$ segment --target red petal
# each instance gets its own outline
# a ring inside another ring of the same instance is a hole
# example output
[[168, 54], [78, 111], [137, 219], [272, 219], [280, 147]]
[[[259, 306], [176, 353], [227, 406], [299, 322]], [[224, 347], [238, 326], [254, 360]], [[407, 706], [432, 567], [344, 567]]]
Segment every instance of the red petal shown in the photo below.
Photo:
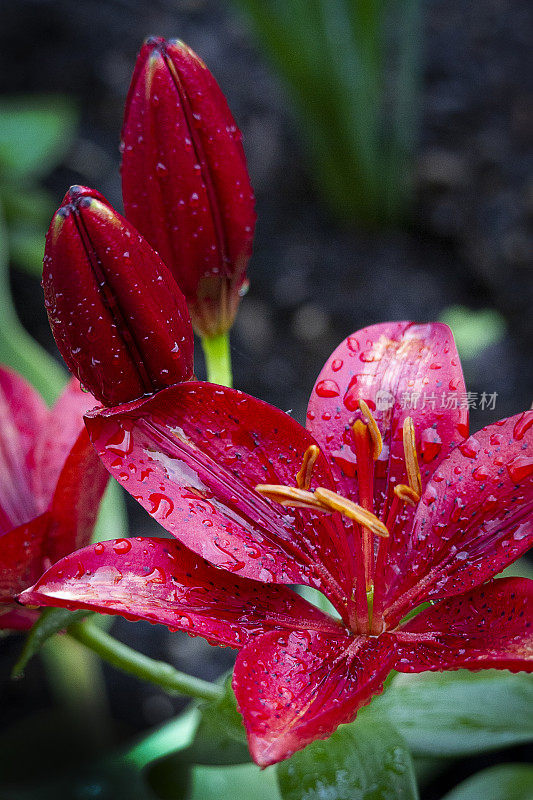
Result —
[[[283, 508], [261, 497], [253, 488], [259, 483], [294, 484], [305, 450], [314, 440], [299, 424], [282, 412], [241, 392], [206, 383], [189, 383], [169, 388], [146, 400], [116, 409], [95, 411], [87, 417], [87, 428], [102, 460], [113, 476], [168, 530], [186, 545], [215, 565], [264, 582], [309, 583], [330, 592], [326, 569], [340, 582], [348, 567], [336, 542], [337, 528], [325, 514]], [[322, 457], [315, 466], [313, 478], [323, 486], [333, 487], [326, 461]]]
[[186, 297], [194, 322], [202, 324], [201, 282], [208, 280], [220, 284], [228, 278], [235, 311], [238, 300], [238, 289], [244, 281], [247, 263], [250, 257], [255, 220], [254, 201], [239, 132], [222, 93], [212, 75], [195, 53], [181, 42], [152, 37], [142, 46], [127, 99], [123, 135], [122, 177], [124, 204], [127, 216], [158, 252], [172, 272]]
[[241, 647], [250, 637], [273, 629], [299, 626], [319, 630], [338, 630], [338, 625], [286, 587], [262, 585], [215, 568], [174, 540], [159, 538], [135, 538], [98, 543], [68, 556], [56, 564], [29, 590], [19, 600], [30, 605], [50, 605], [78, 609], [83, 608], [122, 615], [135, 620], [142, 619], [201, 635], [211, 641], [234, 647]]
[[517, 578], [495, 580], [474, 590], [441, 602], [421, 613], [405, 625], [397, 634], [399, 657], [395, 669], [405, 672], [467, 668], [472, 669], [496, 668], [501, 669], [533, 671], [533, 580]]
[[43, 564], [50, 524], [50, 516], [47, 512], [30, 521], [5, 533], [0, 540], [0, 603], [5, 603], [13, 600], [15, 596], [34, 582], [48, 565]]
[[13, 371], [0, 367], [0, 535], [26, 522], [43, 510], [46, 506], [38, 503], [32, 491], [33, 449], [36, 438], [48, 418], [49, 412], [39, 394], [21, 377]]
[[411, 540], [411, 548], [403, 560], [395, 562], [402, 579], [402, 597], [394, 586], [386, 600], [394, 604], [386, 613], [390, 625], [423, 600], [441, 598], [458, 594], [478, 585], [497, 574], [530, 548], [533, 538], [533, 410], [486, 427], [460, 445], [440, 466], [429, 483], [417, 510]]
[[81, 390], [79, 382], [73, 378], [69, 382], [34, 438], [34, 448], [33, 452], [34, 466], [32, 478], [33, 491], [38, 496], [40, 507], [47, 508], [53, 495], [60, 474], [70, 450], [85, 427], [83, 415], [97, 404], [93, 396]]
[[2, 607], [0, 604], [0, 630], [25, 631], [29, 630], [37, 620], [39, 613], [37, 610], [27, 609], [14, 604]]
[[83, 429], [68, 455], [58, 480], [51, 505], [52, 521], [46, 554], [53, 562], [76, 549], [85, 545], [90, 541], [96, 521], [101, 500], [110, 477], [98, 457], [90, 440], [87, 431]]
[[289, 634], [285, 632], [274, 632], [255, 640], [240, 652], [235, 665], [233, 686], [247, 732], [250, 751], [254, 760], [262, 767], [281, 761], [316, 739], [327, 738], [340, 724], [350, 722], [361, 707], [382, 690], [383, 681], [393, 665], [394, 655], [388, 635], [376, 638], [335, 635], [306, 631], [296, 631]]
[[375, 495], [375, 509], [379, 511], [394, 482], [407, 483], [402, 442], [402, 426], [405, 418], [410, 415], [414, 420], [421, 475], [424, 485], [437, 466], [468, 433], [468, 410], [441, 408], [442, 396], [461, 397], [466, 392], [459, 359], [451, 331], [442, 323], [419, 324], [408, 322], [376, 324], [352, 334], [330, 356], [318, 378], [310, 398], [306, 426], [329, 457], [339, 493], [357, 501], [357, 484], [355, 476], [355, 457], [350, 427], [358, 413], [358, 402], [361, 398], [368, 404], [379, 426], [383, 439], [383, 452], [376, 466]]

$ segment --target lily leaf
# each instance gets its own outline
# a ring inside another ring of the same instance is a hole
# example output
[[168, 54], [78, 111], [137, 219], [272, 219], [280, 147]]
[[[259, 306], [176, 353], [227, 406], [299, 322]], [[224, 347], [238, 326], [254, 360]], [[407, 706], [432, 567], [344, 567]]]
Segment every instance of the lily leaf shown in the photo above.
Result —
[[530, 800], [533, 796], [533, 766], [525, 764], [502, 764], [484, 770], [472, 776], [460, 784], [445, 796], [442, 800], [487, 800]]
[[19, 678], [23, 676], [24, 670], [30, 659], [41, 649], [48, 639], [60, 631], [67, 629], [72, 624], [79, 621], [90, 613], [86, 610], [76, 611], [70, 611], [66, 609], [58, 608], [49, 608], [42, 612], [39, 618], [32, 628], [26, 640], [24, 647], [20, 656], [12, 671], [12, 677]]
[[414, 755], [449, 757], [489, 751], [533, 740], [533, 719], [522, 712], [533, 703], [533, 682], [529, 675], [492, 670], [475, 673], [464, 671], [441, 673], [423, 673], [415, 675], [397, 675], [388, 692], [372, 701], [372, 711], [387, 715], [404, 738]]
[[220, 699], [210, 702], [204, 702], [199, 705], [200, 719], [194, 739], [187, 748], [168, 757], [168, 767], [172, 760], [181, 764], [185, 763], [199, 765], [229, 765], [242, 764], [250, 760], [242, 718], [237, 709], [235, 697], [231, 687], [231, 674], [224, 678], [224, 694]]
[[230, 798], [236, 800], [281, 800], [276, 780], [275, 769], [262, 770], [254, 764], [245, 764], [222, 768], [218, 767], [195, 767], [192, 771], [192, 784], [187, 800], [205, 800], [205, 798]]
[[325, 741], [316, 741], [276, 767], [281, 796], [285, 800], [369, 800], [414, 800], [418, 797], [413, 765], [410, 754], [404, 741], [386, 719], [370, 710], [348, 725], [342, 725]]

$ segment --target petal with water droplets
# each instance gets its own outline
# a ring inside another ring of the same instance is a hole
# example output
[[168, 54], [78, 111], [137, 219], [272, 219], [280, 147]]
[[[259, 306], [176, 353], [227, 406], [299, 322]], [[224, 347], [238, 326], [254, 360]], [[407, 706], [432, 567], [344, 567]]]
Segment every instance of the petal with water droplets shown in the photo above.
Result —
[[0, 604], [10, 602], [22, 590], [31, 585], [46, 567], [46, 548], [50, 527], [50, 513], [45, 513], [5, 533], [0, 540]]
[[[278, 409], [238, 391], [207, 383], [192, 382], [167, 389], [148, 399], [111, 410], [104, 409], [92, 413], [86, 418], [89, 432], [102, 460], [113, 476], [168, 530], [186, 545], [215, 565], [264, 582], [312, 584], [331, 596], [332, 579], [348, 587], [347, 563], [336, 537], [342, 534], [341, 526], [325, 513], [306, 509], [287, 509], [261, 496], [254, 488], [259, 483], [295, 485], [305, 451], [314, 441], [304, 428]], [[321, 456], [314, 466], [313, 484], [333, 488], [333, 483], [325, 458]]]
[[386, 615], [391, 623], [423, 600], [453, 596], [479, 585], [500, 572], [528, 549], [533, 541], [533, 410], [486, 427], [457, 447], [440, 466], [429, 483], [417, 509], [411, 540], [411, 548], [403, 560], [395, 563], [402, 580], [388, 589], [387, 602], [390, 607]]
[[339, 625], [285, 586], [265, 586], [255, 581], [244, 579], [214, 567], [174, 540], [159, 538], [136, 538], [101, 542], [71, 554], [51, 567], [32, 588], [21, 595], [20, 601], [29, 605], [46, 605], [66, 607], [72, 609], [88, 609], [167, 625], [170, 629], [179, 629], [201, 635], [210, 641], [240, 648], [253, 636], [278, 628], [297, 627], [334, 631], [338, 630]]
[[63, 391], [34, 437], [32, 488], [42, 507], [46, 508], [51, 500], [60, 474], [69, 453], [80, 434], [85, 428], [83, 416], [87, 411], [96, 406], [97, 402], [92, 395], [81, 390], [79, 382], [73, 377]]
[[392, 667], [394, 655], [388, 634], [376, 638], [351, 636], [347, 633], [335, 635], [309, 631], [272, 632], [253, 641], [240, 652], [235, 667], [233, 685], [240, 711], [243, 715], [252, 757], [262, 767], [281, 761], [316, 739], [327, 738], [340, 724], [350, 722], [361, 707], [382, 690], [383, 681]]
[[327, 361], [318, 378], [310, 398], [307, 417], [307, 427], [329, 458], [339, 493], [357, 501], [355, 461], [350, 425], [358, 415], [359, 400], [364, 400], [372, 411], [382, 435], [384, 448], [376, 467], [375, 495], [376, 513], [380, 509], [394, 482], [406, 483], [402, 438], [402, 426], [405, 418], [410, 415], [414, 421], [421, 474], [424, 486], [440, 461], [468, 434], [468, 411], [460, 407], [465, 388], [461, 366], [451, 330], [442, 323], [419, 324], [410, 322], [392, 322], [370, 326], [351, 335], [340, 344]]
[[419, 614], [397, 632], [398, 659], [394, 667], [401, 672], [415, 672], [461, 668], [478, 669], [498, 668], [514, 671], [533, 671], [533, 580], [520, 578], [499, 579], [468, 592], [440, 602]]
[[32, 487], [33, 462], [33, 450], [36, 439], [49, 416], [49, 412], [40, 396], [23, 378], [13, 371], [4, 367], [0, 367], [0, 535], [26, 522], [46, 508], [46, 503], [39, 504]]

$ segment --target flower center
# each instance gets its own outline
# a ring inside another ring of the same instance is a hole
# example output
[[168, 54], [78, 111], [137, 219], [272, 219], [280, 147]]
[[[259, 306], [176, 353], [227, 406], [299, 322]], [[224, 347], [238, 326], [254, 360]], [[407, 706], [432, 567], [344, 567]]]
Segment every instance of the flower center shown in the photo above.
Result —
[[338, 512], [351, 523], [350, 529], [355, 557], [353, 566], [354, 578], [351, 596], [346, 598], [349, 626], [354, 632], [378, 635], [385, 629], [383, 617], [385, 588], [385, 567], [390, 541], [401, 509], [407, 504], [415, 506], [420, 499], [422, 486], [416, 450], [415, 430], [412, 418], [407, 416], [403, 424], [403, 445], [405, 469], [407, 482], [395, 485], [393, 492], [384, 504], [380, 518], [374, 512], [374, 466], [382, 451], [383, 444], [379, 428], [368, 406], [363, 400], [359, 400], [360, 417], [352, 425], [353, 445], [356, 457], [356, 468], [359, 504], [323, 487], [310, 490], [314, 467], [321, 451], [317, 445], [311, 445], [305, 452], [301, 468], [295, 477], [296, 486], [260, 484], [255, 487], [259, 493], [287, 507], [307, 508], [328, 513]]

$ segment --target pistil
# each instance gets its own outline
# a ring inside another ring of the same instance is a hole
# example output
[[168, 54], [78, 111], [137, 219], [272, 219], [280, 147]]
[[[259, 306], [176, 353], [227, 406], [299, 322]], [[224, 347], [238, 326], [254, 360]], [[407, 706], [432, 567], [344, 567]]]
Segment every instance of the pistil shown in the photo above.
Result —
[[[359, 504], [369, 512], [373, 512], [374, 492], [374, 461], [381, 450], [380, 442], [381, 438], [376, 424], [367, 405], [359, 401], [361, 412], [366, 420], [373, 420], [370, 424], [360, 419], [356, 420], [352, 426], [353, 439], [356, 458], [356, 468], [358, 484]], [[363, 528], [361, 532], [366, 591], [371, 590], [373, 579], [373, 540], [369, 528]], [[378, 440], [375, 431], [378, 430], [379, 440]]]

